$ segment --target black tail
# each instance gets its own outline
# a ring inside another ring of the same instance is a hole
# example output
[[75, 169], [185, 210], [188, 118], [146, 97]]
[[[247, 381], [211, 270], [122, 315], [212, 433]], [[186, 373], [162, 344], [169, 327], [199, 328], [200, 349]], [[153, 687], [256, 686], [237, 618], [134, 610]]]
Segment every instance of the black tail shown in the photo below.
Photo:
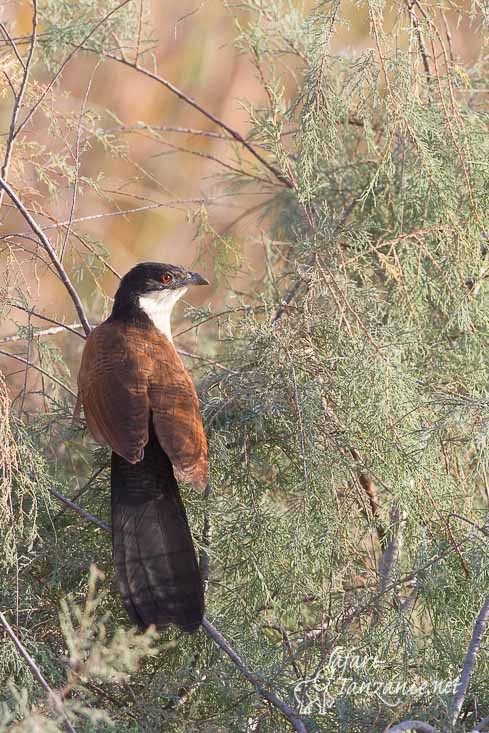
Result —
[[161, 448], [151, 425], [149, 441], [145, 448], [143, 461], [132, 465], [112, 452], [111, 480], [113, 556], [121, 594], [131, 619], [144, 629], [152, 623], [161, 626], [172, 623], [189, 632], [196, 630], [201, 623], [204, 609], [203, 586], [185, 511], [169, 459]]

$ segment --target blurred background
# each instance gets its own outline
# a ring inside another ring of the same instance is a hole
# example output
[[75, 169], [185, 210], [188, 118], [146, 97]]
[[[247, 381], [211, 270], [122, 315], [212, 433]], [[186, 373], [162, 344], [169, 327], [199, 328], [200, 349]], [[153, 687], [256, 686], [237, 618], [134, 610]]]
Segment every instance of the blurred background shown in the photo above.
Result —
[[[54, 55], [43, 47], [43, 33], [47, 19], [54, 28], [59, 4], [51, 0], [40, 7], [37, 45], [18, 123], [22, 123], [39, 96], [43, 100], [16, 138], [7, 179], [39, 219], [73, 277], [93, 324], [107, 315], [119, 276], [140, 260], [160, 260], [199, 268], [213, 281], [212, 293], [198, 290], [189, 296], [193, 305], [220, 305], [231, 296], [252, 300], [254, 285], [265, 268], [266, 205], [282, 186], [252, 163], [241, 146], [230, 145], [228, 133], [159, 83], [120, 63], [81, 51]], [[217, 1], [171, 0], [163, 2], [134, 2], [134, 12], [139, 13], [142, 36], [147, 22], [152, 29], [140, 63], [174, 84], [210, 112], [246, 137], [250, 133], [249, 110], [266, 103], [266, 89], [250, 59], [234, 42], [247, 18], [244, 6], [233, 8]], [[23, 297], [37, 310], [69, 324], [77, 320], [65, 290], [27, 238], [28, 228], [6, 196], [0, 214], [2, 285], [15, 300]], [[19, 54], [25, 58], [32, 26], [32, 5], [28, 2], [3, 2], [0, 12], [2, 27], [0, 93], [1, 140], [5, 149], [13, 108], [11, 85], [20, 85], [22, 69], [8, 36], [13, 39]], [[374, 47], [365, 5], [349, 2], [331, 49], [337, 54], [352, 57]], [[454, 59], [471, 63], [478, 57], [481, 38], [464, 17], [460, 23], [455, 4], [444, 17]], [[88, 29], [112, 5], [84, 0], [71, 9], [77, 20], [85, 19]], [[42, 326], [42, 322], [15, 308], [0, 322], [0, 336], [16, 334], [16, 324]], [[294, 93], [302, 64], [300, 58], [284, 60], [285, 106]], [[236, 171], [245, 168], [256, 176], [245, 189], [229, 185]], [[216, 241], [229, 266], [228, 278], [216, 277]], [[391, 2], [385, 8], [385, 31], [399, 19], [400, 6]], [[125, 56], [128, 41], [113, 32], [114, 54]], [[275, 11], [274, 3], [253, 3], [268, 21]], [[91, 264], [92, 279], [83, 274], [85, 264]], [[139, 39], [131, 37], [131, 54]]]

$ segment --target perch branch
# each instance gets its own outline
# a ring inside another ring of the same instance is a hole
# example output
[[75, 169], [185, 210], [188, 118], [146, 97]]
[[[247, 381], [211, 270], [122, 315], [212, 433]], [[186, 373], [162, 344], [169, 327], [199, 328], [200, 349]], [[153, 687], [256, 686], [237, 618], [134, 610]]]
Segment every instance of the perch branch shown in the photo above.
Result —
[[[273, 691], [266, 688], [260, 681], [256, 675], [249, 670], [239, 656], [233, 649], [227, 641], [208, 619], [204, 617], [202, 625], [206, 632], [215, 642], [230, 658], [241, 673], [255, 688], [259, 695], [265, 699], [279, 710], [290, 722], [297, 733], [308, 733], [304, 723], [297, 714], [292, 707], [279, 698]], [[110, 526], [70, 500], [55, 489], [50, 489], [51, 493], [63, 503], [88, 520], [108, 532], [112, 532]]]
[[110, 526], [102, 520], [100, 519], [53, 488], [49, 488], [49, 492], [61, 502], [87, 520], [95, 524], [102, 529], [108, 532], [112, 532]]
[[226, 640], [207, 618], [204, 617], [202, 624], [207, 633], [230, 658], [241, 673], [249, 682], [251, 682], [259, 694], [283, 713], [288, 719], [294, 728], [299, 733], [307, 733], [307, 729], [303, 721], [298, 716], [294, 709], [283, 701], [272, 691], [265, 688], [254, 674], [248, 670], [239, 656], [232, 648]]

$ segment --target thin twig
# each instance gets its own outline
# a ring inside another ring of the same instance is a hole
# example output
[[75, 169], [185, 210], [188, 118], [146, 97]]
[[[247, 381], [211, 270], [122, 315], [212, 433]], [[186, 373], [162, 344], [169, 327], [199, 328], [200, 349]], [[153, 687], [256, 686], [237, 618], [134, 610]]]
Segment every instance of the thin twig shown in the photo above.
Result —
[[[174, 144], [164, 140], [160, 140], [161, 144], [178, 153], [185, 153], [214, 162], [233, 173], [239, 176], [244, 176], [264, 184], [267, 185], [275, 185], [273, 181], [258, 175], [246, 171], [241, 168], [237, 168], [215, 156], [209, 153], [205, 153], [200, 151], [187, 148]], [[156, 153], [149, 158], [157, 158], [168, 153]]]
[[[0, 22], [0, 28], [5, 35], [9, 44], [13, 49], [16, 56], [23, 69], [25, 69], [25, 65], [24, 61], [17, 48], [15, 40], [11, 37], [9, 32], [7, 28], [4, 23]], [[32, 40], [32, 35], [29, 37], [24, 37], [27, 39], [22, 42], [24, 43], [27, 42], [29, 39]]]
[[487, 596], [477, 618], [473, 631], [471, 640], [468, 649], [464, 665], [457, 688], [451, 711], [451, 719], [452, 725], [455, 725], [460, 713], [465, 697], [481, 642], [489, 619], [489, 596]]
[[[25, 65], [20, 57], [13, 41], [10, 39], [15, 52], [23, 67], [24, 71], [19, 91], [15, 98], [10, 124], [5, 153], [4, 160], [0, 174], [3, 179], [7, 179], [14, 142], [17, 135], [16, 126], [19, 113], [21, 109], [31, 67], [36, 42], [37, 26], [37, 0], [33, 0], [32, 32], [31, 37], [31, 41], [27, 59]], [[4, 195], [3, 188], [0, 192], [0, 207], [2, 206]]]
[[14, 307], [47, 322], [52, 323], [57, 326], [63, 327], [65, 329], [73, 333], [83, 339], [87, 338], [84, 333], [80, 333], [74, 328], [82, 328], [82, 324], [74, 324], [71, 326], [63, 323], [57, 320], [39, 313], [32, 308], [16, 303], [11, 302], [7, 304], [11, 307]]
[[[128, 133], [143, 131], [156, 132], [171, 132], [191, 135], [196, 136], [202, 136], [224, 141], [229, 141], [233, 139], [229, 136], [218, 132], [179, 126], [153, 125], [148, 123], [138, 122], [130, 126], [123, 125], [115, 126], [103, 129], [103, 134], [111, 134], [115, 132]], [[90, 137], [99, 132], [95, 131]]]
[[[136, 62], [132, 62], [112, 54], [104, 52], [104, 56], [119, 63], [123, 64], [144, 75], [162, 85], [182, 100], [197, 110], [207, 118], [227, 132], [230, 136], [244, 147], [285, 186], [292, 189], [293, 185], [290, 179], [282, 174], [279, 170], [267, 161], [238, 131], [231, 127], [223, 120], [219, 118], [173, 84], [166, 79], [140, 66]], [[87, 48], [88, 52], [93, 49]]]
[[421, 27], [418, 19], [413, 7], [414, 5], [413, 0], [408, 0], [407, 5], [407, 9], [416, 33], [420, 54], [421, 55], [424, 69], [428, 87], [429, 90], [430, 88], [432, 74], [430, 68], [427, 54]]
[[12, 93], [14, 100], [16, 99], [16, 92], [13, 84], [8, 74], [4, 69], [3, 72], [3, 73], [5, 77], [6, 78]]
[[[79, 223], [88, 222], [111, 217], [122, 216], [134, 213], [145, 212], [149, 210], [165, 207], [169, 208], [193, 204], [198, 205], [212, 205], [212, 201], [205, 198], [195, 198], [191, 199], [182, 199], [164, 202], [154, 202], [144, 206], [127, 209], [121, 209], [116, 211], [106, 212], [71, 219], [71, 225]], [[43, 227], [43, 231], [67, 227], [70, 223], [69, 219], [61, 222], [56, 222]], [[15, 232], [0, 236], [0, 239], [4, 240], [16, 237], [23, 237], [27, 234], [24, 232]], [[127, 195], [133, 196], [131, 193]]]
[[43, 368], [20, 356], [9, 352], [8, 351], [0, 350], [0, 355], [6, 356], [14, 359], [24, 364], [28, 368], [32, 368], [43, 374], [62, 388], [76, 398], [77, 397], [76, 393], [72, 391], [69, 387], [58, 379], [53, 375], [44, 370]]
[[37, 222], [33, 218], [24, 205], [10, 186], [1, 176], [0, 178], [0, 185], [7, 193], [31, 228], [38, 237], [40, 241], [50, 258], [61, 280], [65, 286], [73, 302], [85, 332], [88, 336], [91, 330], [85, 311], [78, 294], [59, 259], [52, 244]]
[[314, 252], [309, 257], [304, 268], [304, 272], [295, 282], [285, 295], [280, 305], [271, 319], [271, 323], [274, 324], [279, 320], [286, 311], [289, 304], [294, 300], [303, 284], [307, 282], [306, 277], [311, 271], [316, 259], [316, 253]]
[[201, 361], [218, 367], [230, 373], [236, 373], [234, 370], [230, 369], [220, 362], [216, 360], [212, 359], [177, 348], [177, 352], [181, 355], [193, 359]]
[[24, 340], [30, 340], [38, 337], [58, 334], [67, 330], [73, 331], [77, 328], [82, 328], [81, 324], [75, 324], [68, 326], [61, 325], [37, 331], [33, 331], [27, 335], [20, 335], [18, 334], [7, 336], [0, 338], [0, 343], [9, 343]]
[[84, 98], [80, 109], [75, 148], [74, 163], [74, 180], [68, 224], [65, 229], [64, 239], [60, 251], [59, 259], [62, 263], [69, 239], [74, 216], [78, 192], [80, 168], [80, 147], [83, 117], [85, 113], [89, 95], [93, 82], [94, 77], [101, 62], [100, 59], [96, 64], [91, 74]]
[[133, 0], [124, 0], [120, 4], [111, 10], [99, 21], [95, 25], [92, 29], [65, 59], [56, 73], [42, 93], [37, 101], [30, 110], [28, 114], [20, 125], [15, 133], [16, 137], [18, 135], [36, 111], [48, 93], [62, 73], [65, 67], [75, 55], [101, 26], [115, 13], [130, 2]]
[[[307, 277], [311, 272], [316, 260], [316, 252], [314, 251], [309, 257], [304, 268], [302, 276], [298, 278], [285, 295], [281, 303], [277, 309], [271, 320], [273, 326], [282, 316], [286, 311], [288, 307], [298, 294], [301, 287], [304, 283], [308, 283]], [[344, 225], [358, 202], [355, 200], [346, 208], [342, 215], [340, 220], [336, 226], [334, 232], [335, 235], [343, 224]]]
[[205, 489], [204, 496], [206, 501], [206, 505], [204, 515], [204, 524], [202, 532], [202, 546], [199, 558], [199, 567], [204, 588], [204, 591], [207, 592], [209, 583], [209, 550], [212, 539], [212, 527], [210, 517], [209, 504], [209, 500], [212, 493], [212, 487], [210, 483], [208, 483]]
[[70, 503], [66, 503], [64, 507], [60, 509], [53, 519], [56, 520], [65, 513], [66, 509], [71, 507], [73, 503], [78, 506], [78, 502], [81, 496], [89, 490], [95, 481], [100, 475], [104, 471], [106, 470], [107, 466], [103, 465], [89, 478], [85, 484], [76, 494], [72, 499], [66, 499]]
[[52, 705], [64, 720], [67, 730], [71, 733], [76, 733], [76, 730], [71, 723], [65, 711], [60, 698], [51, 688], [34, 660], [29, 654], [7, 621], [4, 614], [0, 611], [0, 622], [3, 626], [6, 632], [14, 644], [16, 648], [28, 666], [32, 674], [46, 692], [49, 700]]

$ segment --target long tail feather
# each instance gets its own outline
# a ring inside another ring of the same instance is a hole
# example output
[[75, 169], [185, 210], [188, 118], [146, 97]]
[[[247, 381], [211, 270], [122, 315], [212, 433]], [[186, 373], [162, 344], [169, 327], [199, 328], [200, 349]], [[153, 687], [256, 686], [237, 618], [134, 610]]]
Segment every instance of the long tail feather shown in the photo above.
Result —
[[145, 448], [143, 461], [132, 465], [116, 454], [112, 454], [111, 480], [113, 555], [120, 591], [130, 618], [143, 629], [152, 624], [162, 626], [172, 623], [189, 632], [196, 630], [202, 621], [204, 606], [202, 581], [184, 507], [169, 459], [161, 448], [151, 425], [149, 441]]

